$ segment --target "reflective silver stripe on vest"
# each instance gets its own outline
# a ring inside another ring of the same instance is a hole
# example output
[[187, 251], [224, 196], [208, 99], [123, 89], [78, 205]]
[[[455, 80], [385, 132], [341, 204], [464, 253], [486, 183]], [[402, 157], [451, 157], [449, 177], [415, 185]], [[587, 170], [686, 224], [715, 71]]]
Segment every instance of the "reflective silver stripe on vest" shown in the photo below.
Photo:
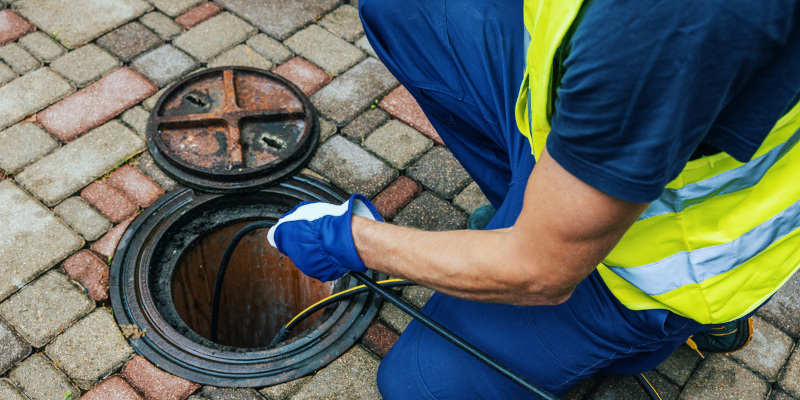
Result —
[[702, 202], [712, 197], [731, 193], [754, 186], [774, 164], [793, 148], [800, 139], [800, 130], [794, 133], [787, 141], [741, 166], [719, 174], [704, 180], [676, 189], [666, 189], [659, 198], [652, 203], [637, 220], [641, 220], [669, 213], [680, 212], [691, 206]]
[[647, 265], [627, 268], [615, 266], [607, 266], [615, 273], [647, 294], [653, 296], [666, 293], [692, 283], [697, 283], [732, 270], [743, 263], [756, 256], [771, 245], [800, 227], [800, 200], [770, 219], [730, 242], [691, 251], [683, 251], [661, 260]]

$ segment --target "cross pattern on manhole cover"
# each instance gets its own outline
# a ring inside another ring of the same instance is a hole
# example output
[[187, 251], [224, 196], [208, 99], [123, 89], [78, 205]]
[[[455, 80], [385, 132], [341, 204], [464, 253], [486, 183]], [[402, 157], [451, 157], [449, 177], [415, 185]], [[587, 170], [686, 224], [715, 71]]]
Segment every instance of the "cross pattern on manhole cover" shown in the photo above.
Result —
[[264, 71], [241, 68], [225, 68], [205, 71], [177, 84], [166, 93], [154, 111], [149, 127], [157, 127], [157, 133], [150, 136], [168, 157], [187, 168], [219, 174], [237, 174], [272, 168], [291, 157], [299, 150], [307, 146], [312, 123], [307, 101], [299, 90], [282, 78]]

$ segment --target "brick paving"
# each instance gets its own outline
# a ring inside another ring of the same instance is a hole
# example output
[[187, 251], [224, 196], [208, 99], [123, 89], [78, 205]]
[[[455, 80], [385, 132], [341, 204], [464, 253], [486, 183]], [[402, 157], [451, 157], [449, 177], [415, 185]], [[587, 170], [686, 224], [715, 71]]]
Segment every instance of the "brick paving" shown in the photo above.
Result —
[[[361, 192], [372, 198], [382, 215], [395, 224], [429, 230], [464, 229], [468, 214], [488, 201], [447, 149], [412, 97], [376, 58], [362, 32], [355, 0], [106, 0], [21, 0], [0, 2], [0, 378], [1, 399], [116, 399], [198, 400], [239, 399], [275, 400], [380, 398], [374, 383], [378, 364], [411, 319], [392, 305], [385, 304], [359, 344], [328, 366], [307, 377], [267, 388], [224, 388], [204, 387], [163, 371], [158, 366], [134, 354], [108, 308], [109, 263], [124, 232], [139, 212], [178, 185], [145, 152], [144, 136], [148, 115], [164, 88], [197, 69], [225, 65], [245, 65], [271, 70], [287, 78], [308, 94], [319, 112], [321, 143], [306, 170], [350, 192]], [[683, 345], [647, 376], [665, 399], [800, 399], [800, 278], [794, 276], [756, 316], [756, 336], [747, 348], [731, 355], [700, 355]], [[564, 398], [580, 400], [646, 398], [635, 382], [628, 376], [597, 375], [584, 382]], [[407, 287], [402, 297], [421, 308], [433, 293], [427, 288]]]

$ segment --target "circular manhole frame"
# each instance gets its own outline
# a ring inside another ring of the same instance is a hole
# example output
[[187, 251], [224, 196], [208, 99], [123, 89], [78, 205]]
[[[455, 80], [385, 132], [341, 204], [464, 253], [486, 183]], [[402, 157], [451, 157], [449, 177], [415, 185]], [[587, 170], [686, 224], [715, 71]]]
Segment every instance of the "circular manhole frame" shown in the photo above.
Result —
[[[268, 71], [249, 67], [229, 66], [208, 69], [189, 75], [172, 85], [160, 96], [151, 113], [146, 126], [147, 148], [156, 163], [169, 175], [184, 185], [207, 192], [218, 193], [247, 192], [273, 185], [299, 172], [312, 157], [319, 138], [318, 120], [309, 100], [301, 90], [287, 79]], [[283, 121], [283, 128], [295, 124], [299, 128], [275, 135], [259, 130], [257, 124]], [[256, 165], [245, 165], [247, 159], [253, 159]], [[174, 140], [165, 140], [165, 136], [182, 138]], [[217, 135], [201, 133], [216, 130]]]
[[[134, 220], [119, 242], [111, 267], [109, 283], [111, 303], [119, 325], [134, 325], [145, 335], [128, 339], [135, 351], [165, 371], [197, 383], [225, 387], [265, 387], [292, 380], [309, 374], [325, 366], [340, 356], [356, 343], [375, 317], [381, 304], [380, 297], [369, 293], [329, 306], [318, 324], [275, 348], [239, 349], [191, 339], [170, 324], [160, 312], [152, 293], [153, 277], [153, 263], [158, 261], [159, 252], [171, 251], [169, 234], [199, 215], [223, 204], [238, 204], [239, 208], [252, 210], [236, 214], [235, 219], [223, 221], [220, 225], [252, 218], [276, 222], [278, 218], [301, 201], [344, 202], [347, 198], [346, 193], [321, 180], [300, 174], [278, 185], [253, 192], [233, 195], [206, 193], [186, 188], [176, 189], [149, 207]], [[334, 289], [346, 289], [359, 283], [347, 275], [334, 283]], [[183, 254], [176, 250], [169, 266], [174, 269]], [[369, 271], [372, 279], [384, 279], [385, 275]], [[185, 249], [195, 238], [185, 238], [182, 242]], [[209, 231], [204, 231], [195, 233], [198, 237]], [[172, 288], [163, 288], [168, 293]]]

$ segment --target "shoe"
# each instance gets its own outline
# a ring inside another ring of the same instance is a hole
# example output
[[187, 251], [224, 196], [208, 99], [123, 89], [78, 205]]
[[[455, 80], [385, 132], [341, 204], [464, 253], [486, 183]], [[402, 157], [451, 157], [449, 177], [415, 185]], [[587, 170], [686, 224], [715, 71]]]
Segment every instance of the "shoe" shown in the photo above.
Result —
[[490, 204], [489, 204], [478, 207], [473, 213], [470, 214], [467, 224], [467, 229], [476, 230], [485, 230], [491, 220], [496, 213], [496, 209]]
[[714, 353], [729, 353], [739, 350], [749, 344], [753, 334], [753, 317], [743, 320], [732, 321], [721, 326], [697, 333], [687, 340], [687, 344], [702, 354], [703, 352]]

